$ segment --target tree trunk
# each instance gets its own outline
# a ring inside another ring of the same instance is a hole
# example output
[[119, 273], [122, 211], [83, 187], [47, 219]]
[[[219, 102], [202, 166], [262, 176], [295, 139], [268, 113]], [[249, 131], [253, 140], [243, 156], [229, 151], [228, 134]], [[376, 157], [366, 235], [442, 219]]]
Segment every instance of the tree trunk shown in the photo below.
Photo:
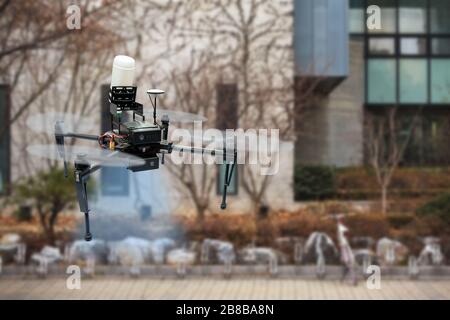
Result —
[[197, 205], [196, 207], [197, 215], [197, 222], [203, 224], [205, 219], [206, 207], [201, 205]]
[[54, 229], [54, 225], [49, 225], [47, 229], [46, 230], [46, 236], [47, 240], [50, 245], [54, 246], [55, 244], [56, 239]]
[[386, 186], [382, 186], [381, 191], [381, 211], [383, 215], [386, 215], [387, 211], [387, 188]]

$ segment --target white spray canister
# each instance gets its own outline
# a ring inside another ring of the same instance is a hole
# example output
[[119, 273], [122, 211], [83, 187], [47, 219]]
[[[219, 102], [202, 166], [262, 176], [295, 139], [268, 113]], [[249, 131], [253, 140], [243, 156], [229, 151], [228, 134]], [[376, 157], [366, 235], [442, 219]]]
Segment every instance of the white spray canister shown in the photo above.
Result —
[[116, 86], [133, 86], [134, 82], [135, 66], [135, 61], [132, 57], [121, 55], [119, 55], [114, 58], [112, 72], [111, 83], [111, 87]]

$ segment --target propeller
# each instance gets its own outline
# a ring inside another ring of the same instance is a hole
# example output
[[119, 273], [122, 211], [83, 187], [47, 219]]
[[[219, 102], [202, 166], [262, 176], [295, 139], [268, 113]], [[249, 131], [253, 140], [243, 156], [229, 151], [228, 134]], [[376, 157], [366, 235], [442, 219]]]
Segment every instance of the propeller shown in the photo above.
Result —
[[112, 151], [104, 149], [82, 146], [64, 146], [64, 159], [61, 157], [59, 147], [61, 146], [51, 144], [49, 145], [34, 145], [27, 147], [27, 152], [35, 156], [52, 160], [68, 161], [73, 162], [83, 162], [89, 165], [98, 164], [108, 167], [133, 167], [140, 166], [145, 164], [145, 160], [132, 155], [117, 151]]
[[51, 135], [55, 133], [55, 123], [60, 122], [64, 122], [64, 130], [63, 134], [75, 132], [86, 132], [90, 131], [96, 127], [95, 119], [91, 117], [82, 116], [78, 114], [58, 112], [49, 112], [43, 113], [34, 114], [27, 119], [26, 124], [30, 129], [37, 133], [46, 133]]
[[277, 139], [272, 139], [269, 137], [264, 141], [257, 136], [255, 141], [253, 141], [243, 134], [233, 131], [224, 131], [216, 129], [208, 129], [201, 131], [194, 131], [186, 129], [181, 129], [177, 134], [176, 127], [172, 132], [172, 140], [176, 143], [183, 145], [206, 146], [212, 149], [223, 149], [224, 147], [228, 150], [234, 150], [242, 152], [262, 152], [269, 153], [283, 150], [284, 151], [292, 150], [294, 144]]
[[[161, 120], [161, 119], [164, 115], [168, 116], [171, 123], [187, 123], [198, 122], [203, 122], [207, 120], [204, 116], [197, 114], [179, 111], [169, 110], [160, 108], [156, 108], [156, 115], [157, 119]], [[146, 117], [151, 118], [153, 117], [153, 111], [145, 111], [144, 114]]]

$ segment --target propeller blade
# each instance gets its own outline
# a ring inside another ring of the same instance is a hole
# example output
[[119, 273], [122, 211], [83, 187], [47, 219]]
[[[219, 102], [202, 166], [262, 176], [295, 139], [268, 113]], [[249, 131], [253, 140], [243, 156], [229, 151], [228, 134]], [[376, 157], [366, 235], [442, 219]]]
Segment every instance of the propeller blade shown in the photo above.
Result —
[[216, 149], [221, 149], [225, 148], [230, 151], [235, 150], [239, 152], [263, 152], [267, 153], [271, 152], [293, 150], [293, 144], [289, 142], [277, 139], [272, 140], [269, 136], [264, 141], [256, 135], [256, 140], [235, 132], [228, 132], [216, 129], [208, 129], [201, 131], [194, 131], [186, 129], [180, 129], [181, 131], [177, 132], [177, 128], [174, 128], [171, 134], [173, 143], [176, 143], [187, 146], [191, 145], [211, 148]]
[[32, 130], [37, 133], [55, 134], [55, 123], [60, 122], [64, 122], [64, 130], [63, 134], [75, 132], [88, 132], [96, 127], [96, 123], [92, 117], [81, 116], [77, 114], [70, 113], [56, 112], [49, 112], [45, 113], [40, 113], [31, 115], [26, 121], [26, 125]]
[[[141, 158], [118, 151], [112, 151], [104, 149], [84, 146], [65, 146], [65, 160], [70, 162], [79, 161], [83, 161], [90, 165], [97, 164], [108, 167], [134, 167], [144, 165], [145, 161]], [[61, 157], [58, 151], [58, 145], [33, 145], [28, 147], [27, 148], [27, 152], [35, 156], [52, 160], [65, 161]]]

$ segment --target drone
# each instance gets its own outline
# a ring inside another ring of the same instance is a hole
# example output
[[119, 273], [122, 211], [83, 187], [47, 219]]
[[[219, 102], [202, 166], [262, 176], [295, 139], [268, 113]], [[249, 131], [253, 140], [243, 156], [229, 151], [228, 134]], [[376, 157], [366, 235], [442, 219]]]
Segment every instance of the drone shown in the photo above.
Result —
[[[169, 111], [163, 111], [159, 120], [157, 116], [157, 98], [166, 92], [159, 89], [151, 89], [147, 91], [153, 110], [150, 121], [147, 120], [143, 104], [136, 102], [137, 87], [133, 85], [134, 77], [134, 59], [126, 56], [116, 56], [113, 63], [112, 77], [109, 98], [110, 105], [108, 119], [111, 130], [99, 135], [94, 135], [74, 132], [73, 128], [66, 127], [64, 122], [58, 114], [54, 117], [54, 136], [56, 145], [46, 145], [32, 146], [28, 148], [29, 153], [56, 160], [62, 160], [64, 164], [64, 175], [68, 178], [68, 162], [74, 162], [75, 185], [79, 207], [85, 218], [85, 241], [92, 241], [92, 235], [90, 229], [90, 209], [88, 201], [87, 182], [92, 174], [105, 166], [124, 167], [133, 172], [139, 172], [159, 169], [165, 162], [165, 155], [177, 151], [181, 153], [187, 153], [209, 155], [222, 158], [225, 166], [225, 174], [220, 208], [224, 210], [227, 206], [227, 189], [230, 185], [237, 161], [237, 150], [205, 148], [177, 145], [170, 141], [168, 137], [170, 122], [170, 115], [177, 114]], [[97, 144], [97, 148], [69, 145], [65, 143], [67, 138], [86, 140]], [[189, 117], [188, 113], [177, 113], [183, 117]]]

